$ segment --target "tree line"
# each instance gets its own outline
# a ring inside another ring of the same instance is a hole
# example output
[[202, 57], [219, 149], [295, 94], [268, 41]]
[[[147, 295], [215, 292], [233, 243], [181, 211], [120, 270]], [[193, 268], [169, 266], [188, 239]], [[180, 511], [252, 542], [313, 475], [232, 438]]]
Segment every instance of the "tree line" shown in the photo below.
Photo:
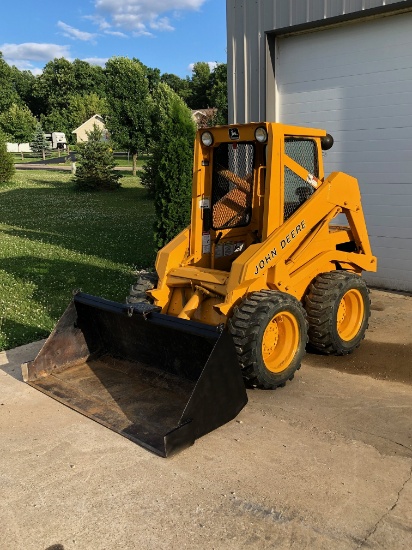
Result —
[[[40, 123], [45, 132], [64, 132], [69, 143], [74, 141], [73, 130], [97, 113], [109, 119], [118, 108], [116, 102], [123, 99], [132, 100], [135, 93], [132, 86], [133, 82], [128, 82], [126, 74], [131, 64], [140, 67], [142, 76], [149, 93], [153, 92], [160, 83], [166, 84], [192, 109], [218, 108], [212, 123], [223, 124], [227, 122], [227, 87], [226, 64], [218, 64], [212, 71], [208, 63], [202, 62], [195, 63], [191, 77], [181, 78], [176, 75], [167, 73], [161, 74], [159, 69], [147, 67], [136, 59], [120, 58], [112, 57], [103, 68], [78, 59], [71, 62], [63, 58], [53, 60], [47, 63], [40, 75], [34, 76], [31, 72], [7, 65], [0, 51], [0, 128], [9, 140], [19, 143], [31, 141], [36, 128], [36, 124]], [[140, 121], [132, 139], [135, 148], [142, 147], [141, 126], [146, 123], [147, 108], [139, 102], [133, 109], [141, 108], [142, 112], [133, 114], [133, 120], [138, 113]], [[120, 67], [126, 72], [122, 74], [115, 71]]]
[[[41, 75], [35, 77], [28, 71], [22, 71], [8, 65], [0, 55], [0, 164], [8, 156], [5, 149], [5, 138], [19, 143], [30, 142], [41, 150], [43, 146], [43, 132], [64, 132], [68, 139], [72, 138], [72, 131], [95, 114], [102, 114], [114, 146], [130, 151], [133, 159], [133, 174], [136, 175], [136, 163], [138, 154], [149, 151], [150, 155], [142, 174], [141, 181], [153, 198], [156, 212], [155, 242], [158, 249], [189, 224], [194, 139], [196, 130], [190, 109], [216, 108], [210, 124], [227, 124], [226, 64], [221, 64], [211, 70], [208, 63], [200, 62], [195, 64], [191, 78], [182, 79], [172, 74], [161, 74], [159, 70], [147, 67], [137, 59], [114, 57], [108, 60], [104, 68], [79, 60], [55, 59], [46, 64]], [[78, 187], [88, 190], [106, 189], [114, 190], [120, 187], [119, 176], [113, 173], [113, 161], [110, 144], [101, 143], [99, 131], [95, 128], [90, 135], [90, 144], [78, 145], [80, 166], [75, 178]], [[10, 180], [14, 168], [10, 165], [8, 174], [0, 172], [0, 182]]]

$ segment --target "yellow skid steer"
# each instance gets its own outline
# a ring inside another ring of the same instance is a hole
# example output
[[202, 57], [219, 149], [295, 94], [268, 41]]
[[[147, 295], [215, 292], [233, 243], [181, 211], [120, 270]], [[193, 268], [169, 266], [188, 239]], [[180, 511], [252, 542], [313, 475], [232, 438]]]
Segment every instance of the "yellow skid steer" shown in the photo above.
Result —
[[[126, 305], [78, 292], [35, 360], [23, 365], [24, 380], [38, 389], [161, 456], [168, 456], [194, 443], [196, 439], [232, 420], [247, 403], [246, 386], [270, 389], [285, 385], [300, 367], [307, 343], [322, 353], [342, 355], [352, 352], [364, 337], [370, 313], [369, 291], [361, 275], [363, 270], [376, 271], [377, 263], [370, 246], [356, 178], [336, 172], [324, 178], [322, 151], [332, 147], [334, 139], [323, 130], [296, 127], [275, 123], [257, 123], [200, 129], [195, 140], [191, 225], [158, 252], [154, 272], [143, 274], [132, 288]], [[337, 215], [345, 216], [344, 224], [335, 224]]]

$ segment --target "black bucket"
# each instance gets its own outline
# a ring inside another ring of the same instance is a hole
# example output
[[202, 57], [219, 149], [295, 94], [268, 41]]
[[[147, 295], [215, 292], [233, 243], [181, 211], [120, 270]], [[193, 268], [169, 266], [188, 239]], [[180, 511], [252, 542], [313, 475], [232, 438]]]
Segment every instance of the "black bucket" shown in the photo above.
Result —
[[92, 419], [159, 455], [167, 457], [193, 444], [195, 440], [233, 419], [247, 403], [247, 396], [232, 337], [220, 327], [212, 327], [201, 323], [183, 320], [159, 312], [159, 308], [146, 304], [129, 306], [78, 292], [34, 361], [22, 365], [24, 380], [32, 386]]

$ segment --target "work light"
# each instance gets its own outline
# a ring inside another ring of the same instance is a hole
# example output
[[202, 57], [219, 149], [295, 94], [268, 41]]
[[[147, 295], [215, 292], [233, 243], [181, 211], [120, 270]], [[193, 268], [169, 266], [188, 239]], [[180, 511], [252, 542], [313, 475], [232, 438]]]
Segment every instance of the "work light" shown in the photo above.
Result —
[[207, 131], [203, 133], [201, 137], [202, 142], [205, 146], [210, 147], [213, 143], [213, 135], [208, 131]]
[[263, 143], [267, 141], [268, 137], [268, 135], [266, 129], [263, 127], [258, 127], [255, 131], [255, 137], [258, 142]]

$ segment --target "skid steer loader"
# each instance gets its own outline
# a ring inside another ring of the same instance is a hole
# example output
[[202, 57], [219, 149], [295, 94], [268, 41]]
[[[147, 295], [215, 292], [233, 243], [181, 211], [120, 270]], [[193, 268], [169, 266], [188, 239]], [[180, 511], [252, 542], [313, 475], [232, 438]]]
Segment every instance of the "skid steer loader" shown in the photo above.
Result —
[[[376, 271], [377, 264], [369, 243], [357, 179], [339, 172], [324, 177], [322, 151], [331, 147], [334, 139], [324, 131], [269, 122], [201, 129], [195, 141], [191, 225], [157, 253], [156, 271], [140, 278], [125, 305], [78, 292], [35, 360], [22, 366], [25, 380], [40, 390], [163, 457], [189, 446], [198, 438], [234, 418], [247, 402], [245, 385], [269, 389], [283, 386], [299, 369], [307, 342], [322, 353], [343, 355], [354, 351], [364, 336], [370, 313], [369, 292], [361, 276], [363, 270]], [[339, 214], [346, 216], [346, 225], [331, 224]]]

